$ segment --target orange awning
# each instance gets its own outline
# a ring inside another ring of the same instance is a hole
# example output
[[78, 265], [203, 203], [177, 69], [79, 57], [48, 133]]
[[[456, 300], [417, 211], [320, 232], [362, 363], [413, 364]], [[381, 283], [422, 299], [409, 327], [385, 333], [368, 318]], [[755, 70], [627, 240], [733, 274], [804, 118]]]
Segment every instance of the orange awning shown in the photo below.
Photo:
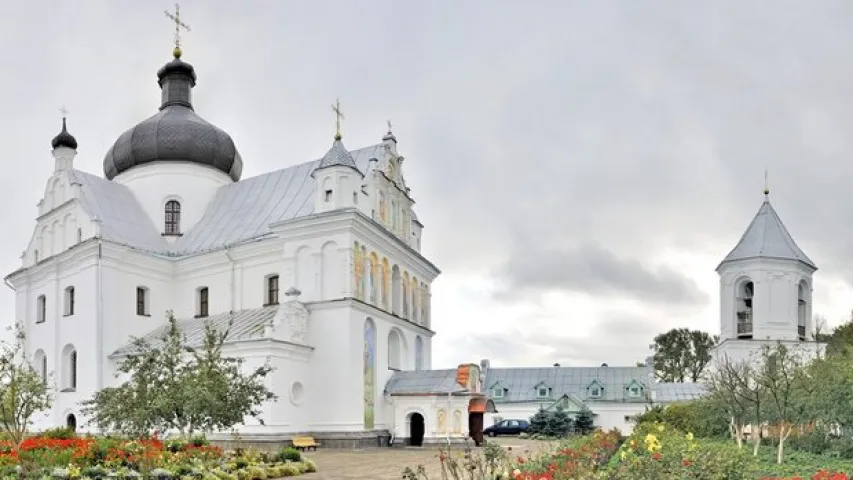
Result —
[[485, 413], [486, 409], [486, 399], [482, 397], [478, 398], [473, 398], [469, 403], [468, 409], [469, 413]]

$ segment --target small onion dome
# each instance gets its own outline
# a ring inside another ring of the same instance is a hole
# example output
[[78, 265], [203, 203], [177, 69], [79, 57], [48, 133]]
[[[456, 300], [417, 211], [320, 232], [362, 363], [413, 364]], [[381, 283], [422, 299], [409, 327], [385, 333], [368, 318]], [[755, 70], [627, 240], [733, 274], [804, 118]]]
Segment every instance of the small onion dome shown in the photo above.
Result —
[[62, 130], [57, 136], [53, 138], [51, 144], [54, 149], [61, 147], [65, 147], [70, 148], [76, 150], [78, 145], [76, 140], [67, 130], [66, 123], [66, 119], [67, 118], [63, 117], [62, 122]]

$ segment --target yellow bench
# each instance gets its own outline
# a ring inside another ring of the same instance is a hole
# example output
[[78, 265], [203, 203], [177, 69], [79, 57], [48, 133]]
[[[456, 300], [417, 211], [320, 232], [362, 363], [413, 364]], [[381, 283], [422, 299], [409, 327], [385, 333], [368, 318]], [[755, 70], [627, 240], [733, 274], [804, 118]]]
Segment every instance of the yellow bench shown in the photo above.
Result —
[[300, 436], [298, 437], [293, 437], [292, 440], [293, 447], [294, 447], [300, 450], [309, 450], [313, 448], [315, 450], [320, 444], [316, 442], [314, 438], [309, 436]]

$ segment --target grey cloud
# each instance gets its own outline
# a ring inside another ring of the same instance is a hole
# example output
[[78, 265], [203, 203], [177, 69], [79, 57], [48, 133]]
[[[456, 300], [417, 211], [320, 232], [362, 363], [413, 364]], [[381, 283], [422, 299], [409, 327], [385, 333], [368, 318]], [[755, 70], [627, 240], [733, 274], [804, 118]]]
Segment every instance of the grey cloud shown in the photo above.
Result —
[[[487, 357], [494, 366], [549, 366], [559, 362], [562, 366], [595, 366], [604, 363], [615, 366], [631, 366], [640, 361], [644, 361], [651, 353], [648, 347], [652, 342], [654, 336], [669, 327], [663, 326], [659, 332], [649, 321], [648, 317], [618, 313], [610, 313], [602, 318], [587, 337], [571, 337], [560, 333], [558, 327], [546, 321], [534, 322], [525, 321], [525, 327], [501, 332], [482, 332], [475, 336], [454, 336], [437, 340], [437, 346], [452, 345], [454, 355], [441, 358], [445, 365], [476, 361]], [[570, 324], [582, 319], [565, 319]]]
[[529, 244], [523, 248], [516, 248], [509, 260], [500, 270], [502, 276], [507, 282], [506, 289], [538, 292], [550, 290], [567, 290], [599, 295], [629, 296], [641, 301], [685, 305], [702, 304], [708, 302], [708, 296], [698, 288], [694, 281], [682, 273], [666, 267], [650, 268], [635, 259], [618, 257], [612, 252], [596, 244], [585, 244], [576, 248], [556, 249]]

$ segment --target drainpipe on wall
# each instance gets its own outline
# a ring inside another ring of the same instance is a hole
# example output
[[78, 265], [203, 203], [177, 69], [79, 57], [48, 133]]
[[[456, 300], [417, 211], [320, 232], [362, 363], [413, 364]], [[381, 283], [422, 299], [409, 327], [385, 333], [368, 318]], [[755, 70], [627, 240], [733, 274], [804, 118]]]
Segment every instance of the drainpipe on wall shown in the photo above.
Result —
[[96, 311], [97, 333], [97, 346], [96, 350], [97, 360], [96, 369], [97, 385], [96, 383], [97, 390], [103, 389], [103, 379], [104, 347], [103, 343], [104, 339], [103, 324], [103, 291], [102, 268], [102, 245], [100, 237], [98, 237], [97, 267], [97, 307]]
[[235, 263], [227, 247], [225, 247], [224, 253], [227, 258], [231, 264], [230, 285], [231, 293], [231, 305], [230, 312], [233, 314], [235, 310], [235, 294]]

